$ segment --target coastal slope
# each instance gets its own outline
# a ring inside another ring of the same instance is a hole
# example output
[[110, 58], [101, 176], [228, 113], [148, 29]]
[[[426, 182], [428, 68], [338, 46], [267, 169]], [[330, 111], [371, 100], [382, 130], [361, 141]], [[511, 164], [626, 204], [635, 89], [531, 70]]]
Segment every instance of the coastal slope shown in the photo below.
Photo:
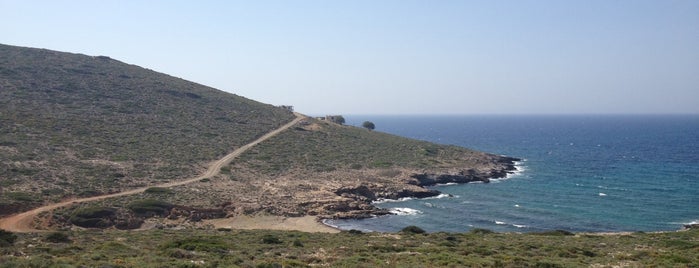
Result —
[[48, 203], [54, 203], [65, 199], [97, 196], [160, 183], [192, 177], [203, 172], [211, 162], [248, 143], [293, 119], [294, 115], [289, 111], [133, 65], [123, 63], [105, 56], [90, 56], [39, 49], [0, 45], [0, 156], [0, 181], [2, 192], [0, 199], [0, 215], [13, 213]]
[[309, 117], [247, 150], [229, 164], [221, 167], [220, 174], [172, 187], [150, 187], [196, 178], [215, 160], [294, 120], [295, 116], [290, 110], [262, 103], [102, 56], [90, 56], [39, 49], [0, 45], [0, 144], [1, 215], [6, 215], [65, 200], [99, 196], [146, 188], [142, 192], [86, 203], [75, 204], [43, 215], [36, 223], [45, 226], [63, 226], [140, 228], [145, 221], [156, 216], [175, 226], [209, 219], [261, 214], [287, 217], [310, 216], [341, 218], [359, 218], [388, 212], [375, 208], [370, 202], [383, 198], [426, 197], [440, 194], [424, 187], [440, 183], [464, 183], [502, 177], [513, 171], [516, 159], [461, 148], [424, 142]]

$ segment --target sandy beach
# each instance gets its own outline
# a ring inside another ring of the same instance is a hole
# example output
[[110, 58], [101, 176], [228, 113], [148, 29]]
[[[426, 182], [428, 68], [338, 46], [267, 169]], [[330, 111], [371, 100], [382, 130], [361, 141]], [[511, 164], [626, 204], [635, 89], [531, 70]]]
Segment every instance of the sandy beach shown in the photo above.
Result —
[[341, 231], [318, 222], [315, 216], [292, 217], [288, 217], [265, 215], [256, 215], [254, 216], [244, 215], [221, 219], [204, 220], [205, 224], [211, 224], [217, 228], [246, 229], [288, 230], [293, 230], [305, 232], [328, 233], [337, 233]]

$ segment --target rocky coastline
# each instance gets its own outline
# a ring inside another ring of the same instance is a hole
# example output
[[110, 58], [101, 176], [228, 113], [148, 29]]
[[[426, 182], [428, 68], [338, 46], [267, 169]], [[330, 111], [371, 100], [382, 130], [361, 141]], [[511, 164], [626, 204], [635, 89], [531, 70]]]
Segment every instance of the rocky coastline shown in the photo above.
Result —
[[147, 199], [133, 202], [124, 207], [92, 207], [88, 209], [77, 209], [70, 213], [71, 217], [62, 217], [55, 215], [49, 221], [53, 227], [67, 228], [73, 225], [85, 228], [139, 229], [146, 221], [159, 222], [154, 226], [178, 226], [184, 224], [198, 224], [203, 220], [233, 218], [244, 216], [267, 215], [294, 218], [306, 216], [316, 216], [320, 222], [325, 219], [361, 219], [393, 214], [391, 211], [377, 207], [375, 203], [387, 200], [397, 200], [411, 198], [424, 198], [437, 197], [443, 193], [428, 187], [440, 184], [454, 183], [458, 184], [475, 182], [488, 183], [493, 179], [505, 178], [517, 170], [516, 164], [520, 159], [511, 157], [490, 155], [489, 159], [481, 166], [477, 168], [470, 167], [442, 169], [437, 168], [424, 170], [410, 169], [401, 170], [399, 175], [357, 181], [353, 183], [342, 183], [328, 193], [330, 195], [323, 198], [309, 196], [305, 198], [281, 199], [274, 198], [270, 200], [244, 203], [229, 202], [213, 207], [199, 207], [185, 206]]
[[397, 200], [405, 198], [426, 198], [439, 196], [442, 192], [427, 187], [443, 184], [454, 183], [458, 184], [478, 182], [489, 183], [491, 179], [500, 179], [514, 173], [517, 169], [516, 164], [522, 159], [511, 157], [501, 156], [496, 159], [494, 167], [487, 170], [477, 170], [473, 168], [443, 172], [425, 172], [412, 174], [403, 184], [390, 185], [373, 183], [362, 184], [357, 186], [345, 186], [335, 191], [336, 194], [350, 201], [329, 205], [324, 208], [329, 216], [324, 216], [320, 218], [345, 219], [362, 219], [376, 216], [392, 214], [390, 211], [376, 207], [372, 203], [383, 200]]

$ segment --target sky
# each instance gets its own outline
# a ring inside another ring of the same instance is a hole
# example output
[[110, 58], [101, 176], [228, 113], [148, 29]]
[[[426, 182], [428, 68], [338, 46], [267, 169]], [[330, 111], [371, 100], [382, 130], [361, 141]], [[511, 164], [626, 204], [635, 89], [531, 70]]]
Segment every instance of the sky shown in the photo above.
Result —
[[680, 113], [699, 114], [699, 0], [637, 0], [533, 1], [529, 0], [457, 1], [439, 0], [267, 1], [87, 0], [0, 0], [0, 43], [93, 55], [103, 55], [266, 103], [277, 105], [293, 105], [297, 111], [310, 115], [341, 114], [658, 114]]

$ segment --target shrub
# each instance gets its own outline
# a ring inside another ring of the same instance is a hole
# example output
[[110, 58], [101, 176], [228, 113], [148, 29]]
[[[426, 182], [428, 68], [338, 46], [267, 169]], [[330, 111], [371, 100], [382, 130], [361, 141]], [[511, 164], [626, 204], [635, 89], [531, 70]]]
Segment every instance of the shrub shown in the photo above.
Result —
[[402, 229], [401, 232], [405, 233], [422, 234], [426, 232], [426, 231], [419, 227], [411, 225], [412, 226], [408, 226]]
[[111, 217], [113, 217], [116, 212], [116, 209], [107, 207], [89, 207], [76, 210], [70, 220], [71, 223], [77, 226], [88, 228], [93, 228], [98, 227], [98, 228], [111, 226]]
[[174, 206], [167, 202], [158, 200], [150, 199], [146, 199], [142, 200], [138, 200], [131, 203], [126, 207], [136, 213], [141, 214], [163, 215], [167, 215]]
[[25, 202], [31, 202], [36, 201], [36, 199], [32, 194], [23, 192], [10, 192], [5, 194], [12, 199], [16, 201]]
[[488, 229], [478, 228], [473, 228], [475, 229], [471, 229], [469, 232], [473, 234], [487, 234], [494, 233], [494, 232]]
[[226, 252], [228, 248], [227, 244], [220, 240], [216, 238], [210, 237], [195, 237], [191, 238], [187, 238], [166, 243], [159, 247], [162, 249], [181, 249], [191, 251], [211, 252], [215, 253], [219, 253]]
[[172, 190], [167, 188], [161, 187], [151, 187], [147, 189], [146, 188], [145, 193], [154, 194], [168, 194], [172, 193]]
[[0, 247], [10, 246], [13, 245], [17, 238], [18, 237], [14, 234], [8, 231], [1, 229], [0, 230]]
[[262, 241], [265, 244], [281, 244], [282, 242], [279, 238], [275, 236], [270, 234], [267, 234], [263, 236]]
[[60, 232], [53, 232], [46, 236], [45, 239], [46, 241], [54, 243], [66, 243], [71, 242], [71, 241], [68, 235], [64, 233]]
[[363, 232], [359, 230], [353, 229], [352, 229], [347, 232], [350, 234], [359, 235], [363, 234]]
[[302, 242], [298, 239], [296, 239], [295, 241], [294, 239], [293, 246], [298, 247], [302, 247], [304, 246]]
[[536, 232], [530, 234], [535, 235], [554, 236], [571, 236], [575, 234], [573, 233], [568, 231], [562, 230], [552, 230], [554, 231]]

